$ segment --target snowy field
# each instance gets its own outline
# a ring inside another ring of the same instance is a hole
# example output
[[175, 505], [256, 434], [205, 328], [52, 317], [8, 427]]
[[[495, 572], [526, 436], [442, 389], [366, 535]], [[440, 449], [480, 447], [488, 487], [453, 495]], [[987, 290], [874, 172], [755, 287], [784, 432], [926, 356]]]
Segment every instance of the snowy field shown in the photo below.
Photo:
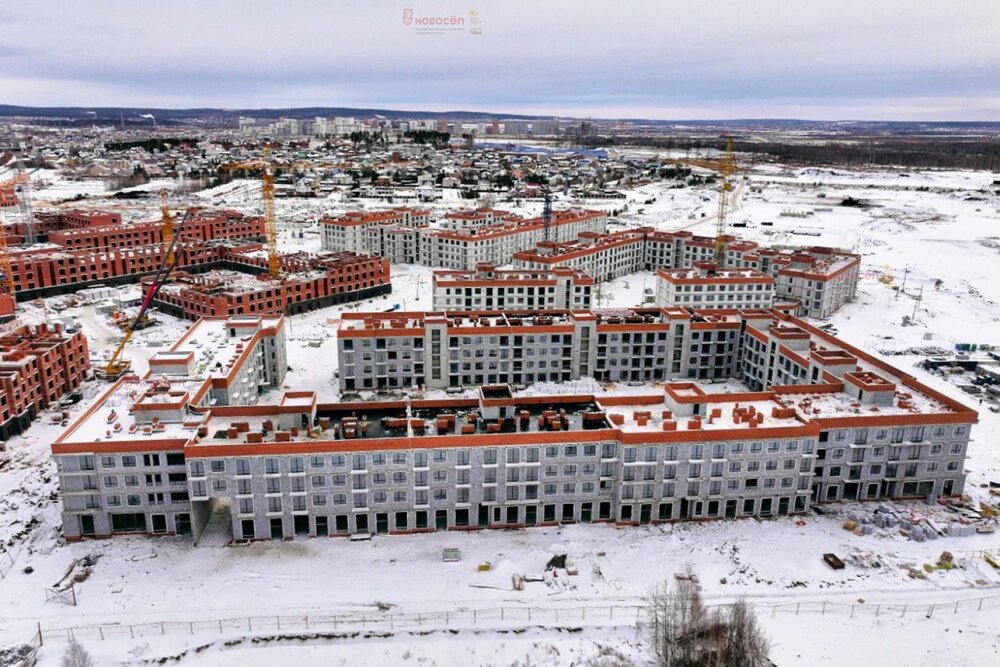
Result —
[[[868, 659], [891, 665], [984, 665], [997, 661], [1000, 618], [1000, 574], [982, 559], [980, 551], [1000, 549], [1000, 533], [914, 543], [892, 532], [858, 536], [841, 528], [847, 514], [875, 508], [838, 504], [825, 516], [809, 515], [802, 526], [789, 518], [618, 529], [594, 525], [379, 538], [366, 542], [307, 540], [229, 548], [209, 539], [196, 549], [184, 538], [120, 539], [65, 545], [60, 540], [56, 477], [47, 446], [62, 428], [43, 415], [26, 433], [8, 442], [9, 460], [0, 464], [0, 573], [0, 646], [28, 641], [40, 622], [46, 634], [40, 664], [57, 665], [65, 646], [55, 629], [98, 624], [119, 625], [103, 640], [91, 630], [79, 637], [100, 664], [143, 664], [187, 651], [174, 665], [322, 664], [510, 665], [616, 664], [614, 658], [647, 665], [648, 651], [633, 621], [613, 611], [634, 608], [653, 584], [692, 564], [711, 604], [723, 604], [745, 593], [759, 608], [778, 665], [844, 665]], [[1000, 258], [1000, 198], [991, 193], [996, 175], [976, 172], [864, 173], [765, 166], [740, 188], [732, 220], [748, 225], [736, 233], [769, 244], [841, 246], [864, 256], [859, 297], [829, 320], [842, 337], [959, 399], [978, 404], [952, 382], [914, 367], [924, 357], [906, 352], [917, 345], [952, 349], [955, 343], [1000, 344], [1000, 284], [992, 278]], [[336, 399], [336, 324], [345, 310], [428, 309], [431, 303], [430, 269], [403, 265], [394, 267], [391, 296], [288, 318], [289, 387], [316, 390], [321, 401]], [[713, 233], [716, 202], [711, 188], [673, 189], [659, 183], [631, 191], [620, 224]], [[1000, 479], [1000, 416], [983, 404], [969, 450], [967, 490], [974, 499], [988, 499], [987, 482]], [[317, 213], [344, 210], [355, 203], [279, 201], [279, 209], [302, 219], [285, 232], [284, 248], [318, 249]], [[121, 335], [90, 306], [55, 313], [28, 305], [23, 319], [75, 318], [89, 337], [93, 356], [106, 355]], [[187, 323], [159, 314], [161, 325], [139, 333], [125, 352], [139, 370], [157, 347], [176, 339]], [[46, 601], [45, 589], [60, 579], [74, 558], [100, 556], [90, 577], [76, 588], [78, 607]], [[627, 276], [602, 287], [600, 306], [636, 306], [655, 280], [647, 273]], [[512, 589], [512, 574], [541, 573], [550, 557], [564, 552], [580, 573]], [[274, 628], [274, 617], [339, 615], [340, 629]], [[400, 627], [394, 616], [454, 612], [454, 619]], [[207, 621], [271, 616], [267, 627], [223, 626], [213, 631]], [[959, 567], [912, 577], [947, 549]], [[820, 559], [827, 551], [854, 558], [845, 571], [832, 571]], [[168, 631], [125, 632], [126, 625], [164, 622], [180, 624]], [[460, 563], [442, 563], [441, 552], [446, 546], [462, 549]], [[897, 507], [920, 515], [938, 510], [914, 503]], [[864, 207], [840, 206], [845, 197], [863, 201]], [[91, 382], [84, 391], [91, 400], [102, 388]], [[252, 208], [256, 194], [247, 188], [243, 205]], [[480, 561], [492, 562], [491, 572], [477, 572]]]

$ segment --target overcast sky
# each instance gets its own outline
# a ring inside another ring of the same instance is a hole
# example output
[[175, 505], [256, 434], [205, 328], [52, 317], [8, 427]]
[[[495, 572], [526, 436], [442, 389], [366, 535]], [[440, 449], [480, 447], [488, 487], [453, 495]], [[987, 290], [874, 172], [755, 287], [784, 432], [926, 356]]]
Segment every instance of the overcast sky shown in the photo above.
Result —
[[[531, 0], [444, 2], [361, 0], [169, 0], [164, 2], [101, 0], [0, 2], [0, 104], [83, 106], [236, 107], [353, 106], [443, 111], [456, 109], [514, 113], [675, 119], [768, 118], [947, 120], [1000, 120], [1000, 0], [782, 0], [654, 0]], [[443, 34], [420, 34], [415, 23], [403, 24], [406, 7], [418, 18], [456, 15], [465, 21], [460, 30]], [[481, 34], [470, 33], [470, 8], [479, 14]]]

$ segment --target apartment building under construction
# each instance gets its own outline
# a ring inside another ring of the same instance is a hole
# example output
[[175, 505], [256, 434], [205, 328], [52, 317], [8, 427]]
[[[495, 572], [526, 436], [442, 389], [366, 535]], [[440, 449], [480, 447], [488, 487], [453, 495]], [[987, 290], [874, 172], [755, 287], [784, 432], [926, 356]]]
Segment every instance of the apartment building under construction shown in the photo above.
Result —
[[[645, 333], [653, 333], [653, 358], [659, 334], [673, 331], [681, 364], [692, 352], [718, 359], [720, 385], [697, 379], [672, 381], [626, 393], [571, 395], [519, 394], [508, 384], [483, 382], [471, 395], [449, 398], [318, 403], [313, 392], [288, 391], [264, 404], [234, 400], [220, 389], [238, 383], [248, 397], [280, 380], [281, 321], [200, 323], [158, 363], [155, 378], [119, 380], [53, 443], [63, 502], [63, 531], [68, 540], [124, 534], [193, 533], [197, 542], [208, 529], [237, 540], [519, 527], [577, 522], [605, 522], [628, 525], [684, 520], [779, 516], [806, 512], [816, 502], [960, 496], [963, 490], [966, 450], [977, 413], [882, 361], [797, 318], [775, 310], [699, 313], [677, 309], [641, 322], [612, 322], [594, 313], [572, 323], [611, 345], [645, 348]], [[248, 376], [237, 371], [259, 352], [275, 372]], [[659, 353], [674, 363], [673, 349]]]
[[533, 249], [518, 252], [512, 257], [515, 268], [542, 270], [564, 267], [580, 270], [600, 282], [644, 270], [705, 268], [710, 265], [719, 270], [752, 269], [773, 277], [775, 299], [799, 302], [801, 315], [824, 319], [855, 297], [860, 271], [860, 256], [832, 248], [814, 247], [793, 249], [765, 248], [756, 243], [727, 236], [723, 237], [723, 266], [718, 266], [715, 238], [696, 236], [687, 231], [663, 232], [645, 227], [611, 233], [582, 233], [574, 241], [540, 243]]

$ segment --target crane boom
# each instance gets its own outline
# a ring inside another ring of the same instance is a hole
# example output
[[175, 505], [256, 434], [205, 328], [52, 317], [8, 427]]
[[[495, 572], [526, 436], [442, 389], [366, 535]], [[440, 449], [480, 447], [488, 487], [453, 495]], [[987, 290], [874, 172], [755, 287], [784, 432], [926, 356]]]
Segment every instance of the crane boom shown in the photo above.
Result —
[[153, 278], [153, 281], [147, 291], [140, 306], [139, 310], [126, 329], [122, 340], [117, 347], [104, 370], [104, 375], [109, 379], [115, 379], [128, 369], [130, 365], [121, 361], [121, 354], [133, 335], [137, 324], [142, 321], [156, 296], [176, 264], [176, 249], [185, 225], [192, 213], [190, 208], [183, 217], [177, 229], [177, 234], [173, 236], [164, 259]]

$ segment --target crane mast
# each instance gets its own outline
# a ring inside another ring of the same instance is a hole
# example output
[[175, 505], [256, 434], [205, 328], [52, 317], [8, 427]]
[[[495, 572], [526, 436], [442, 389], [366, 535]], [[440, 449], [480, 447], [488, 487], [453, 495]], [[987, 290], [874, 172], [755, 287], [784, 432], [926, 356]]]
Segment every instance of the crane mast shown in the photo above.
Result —
[[263, 171], [261, 177], [261, 188], [264, 207], [265, 223], [268, 251], [268, 270], [271, 277], [276, 278], [280, 276], [281, 271], [277, 251], [277, 229], [274, 211], [274, 176], [270, 172], [269, 165]]
[[547, 242], [551, 240], [552, 206], [552, 196], [548, 187], [545, 187], [543, 191], [544, 192], [543, 207], [543, 211], [542, 215], [544, 228], [544, 240]]
[[[277, 228], [274, 210], [274, 176], [271, 170], [271, 165], [268, 160], [264, 159], [229, 164], [221, 167], [226, 170], [261, 170], [261, 191], [263, 203], [268, 257], [268, 272], [272, 278], [280, 278], [281, 270], [277, 250]], [[265, 159], [267, 154], [265, 150]]]
[[[0, 219], [0, 291], [5, 292], [13, 299], [15, 294], [15, 286], [6, 233], [7, 229], [5, 220]], [[9, 189], [16, 194], [16, 189], [18, 185], [23, 185], [28, 179], [27, 175], [21, 172], [13, 178], [0, 183], [0, 190], [4, 190]]]
[[15, 287], [12, 268], [6, 236], [6, 223], [0, 218], [0, 292], [6, 292], [13, 299], [15, 292]]
[[725, 237], [728, 226], [728, 217], [731, 206], [731, 193], [734, 189], [732, 178], [736, 172], [736, 167], [733, 154], [733, 142], [731, 138], [727, 139], [726, 153], [717, 166], [720, 176], [720, 196], [716, 223], [715, 256], [717, 268], [721, 269], [725, 268]]
[[19, 206], [24, 227], [24, 244], [29, 245], [35, 243], [35, 222], [31, 202], [30, 179], [25, 169], [22, 157], [19, 153], [14, 164], [16, 172], [19, 178], [21, 184], [20, 191], [18, 194]]
[[168, 194], [165, 189], [161, 189], [159, 193], [162, 219], [162, 242], [168, 247], [168, 262], [174, 263], [172, 240], [173, 242], [173, 220], [169, 209], [168, 198]]

